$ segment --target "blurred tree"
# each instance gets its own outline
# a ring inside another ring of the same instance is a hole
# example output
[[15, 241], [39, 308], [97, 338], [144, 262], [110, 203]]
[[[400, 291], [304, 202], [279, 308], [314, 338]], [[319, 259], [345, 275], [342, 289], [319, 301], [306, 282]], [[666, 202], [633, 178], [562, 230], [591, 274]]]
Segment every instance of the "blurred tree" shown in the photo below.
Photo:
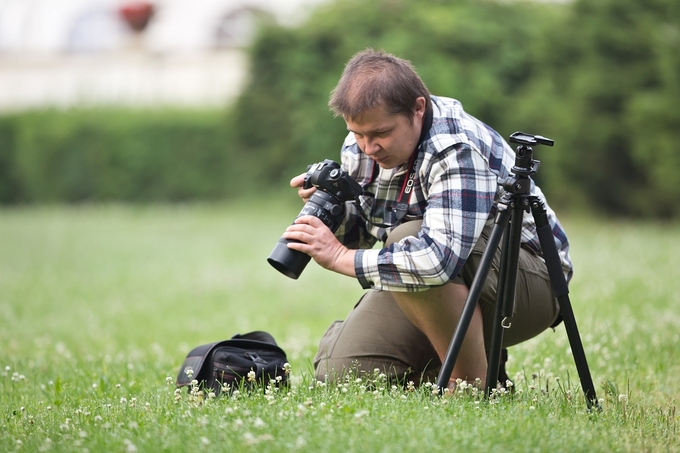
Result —
[[516, 96], [531, 79], [537, 62], [535, 48], [541, 36], [554, 20], [555, 7], [532, 4], [519, 4], [480, 0], [344, 0], [322, 6], [303, 27], [292, 29], [273, 26], [264, 29], [252, 49], [252, 79], [236, 105], [234, 118], [239, 159], [249, 165], [259, 163], [260, 176], [276, 185], [304, 171], [307, 165], [325, 158], [337, 158], [346, 131], [343, 120], [333, 118], [327, 107], [329, 93], [335, 85], [347, 60], [355, 53], [367, 47], [382, 49], [413, 61], [432, 93], [459, 98], [468, 110], [506, 135], [515, 130], [510, 113]]
[[551, 44], [543, 60], [547, 69], [542, 85], [549, 86], [552, 120], [559, 125], [559, 135], [569, 151], [562, 159], [563, 171], [560, 180], [570, 188], [569, 192], [580, 191], [580, 199], [587, 198], [595, 209], [614, 214], [668, 216], [680, 214], [680, 180], [671, 169], [679, 167], [680, 155], [672, 150], [673, 144], [680, 142], [680, 108], [677, 102], [680, 97], [680, 8], [676, 0], [577, 0], [563, 26], [545, 36]]

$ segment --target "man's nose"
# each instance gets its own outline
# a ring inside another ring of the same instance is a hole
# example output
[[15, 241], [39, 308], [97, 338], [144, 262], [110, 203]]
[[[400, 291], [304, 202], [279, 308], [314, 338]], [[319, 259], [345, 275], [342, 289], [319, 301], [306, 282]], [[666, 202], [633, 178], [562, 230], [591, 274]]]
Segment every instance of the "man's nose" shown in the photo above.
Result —
[[368, 139], [365, 140], [364, 149], [364, 153], [370, 156], [378, 152], [381, 148], [379, 144], [376, 140]]

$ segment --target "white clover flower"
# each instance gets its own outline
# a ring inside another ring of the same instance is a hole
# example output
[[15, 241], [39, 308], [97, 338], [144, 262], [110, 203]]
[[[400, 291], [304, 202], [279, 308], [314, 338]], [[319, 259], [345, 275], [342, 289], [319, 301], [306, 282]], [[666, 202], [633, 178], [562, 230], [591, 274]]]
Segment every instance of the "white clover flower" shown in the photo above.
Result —
[[124, 441], [126, 453], [136, 453], [138, 449], [137, 448], [129, 439], [125, 439]]
[[194, 372], [195, 371], [191, 368], [186, 368], [184, 372], [190, 379], [193, 376]]
[[169, 376], [167, 377], [166, 378], [166, 383], [168, 384], [172, 384], [173, 380], [173, 378]]
[[256, 374], [255, 371], [252, 370], [248, 372], [247, 377], [248, 382], [255, 382], [256, 378]]
[[257, 440], [254, 435], [248, 432], [245, 432], [243, 436], [244, 443], [247, 445], [255, 445], [257, 442]]
[[286, 375], [288, 375], [289, 374], [291, 370], [291, 366], [290, 363], [286, 362], [283, 366], [283, 369]]
[[125, 397], [121, 397], [120, 399], [120, 403], [123, 404], [127, 404], [127, 399]]
[[622, 403], [622, 404], [626, 404], [628, 402], [628, 398], [626, 394], [619, 394], [618, 399], [618, 401]]
[[354, 414], [355, 418], [360, 418], [369, 415], [369, 411], [367, 410], [360, 410]]

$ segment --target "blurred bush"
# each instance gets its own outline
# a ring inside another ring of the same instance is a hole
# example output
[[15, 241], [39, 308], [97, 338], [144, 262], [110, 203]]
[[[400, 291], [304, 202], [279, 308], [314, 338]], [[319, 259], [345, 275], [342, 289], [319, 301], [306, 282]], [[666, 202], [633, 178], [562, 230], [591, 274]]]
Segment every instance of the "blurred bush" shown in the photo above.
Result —
[[125, 201], [175, 201], [224, 198], [231, 188], [227, 179], [229, 163], [227, 131], [222, 113], [121, 110], [74, 110], [65, 112], [50, 110], [35, 112], [26, 112], [0, 118], [0, 201], [7, 203], [18, 202], [70, 202], [120, 200]]
[[0, 118], [0, 202], [123, 200], [137, 201], [215, 199], [286, 187], [289, 178], [304, 171], [309, 163], [337, 157], [346, 131], [344, 122], [327, 111], [327, 100], [348, 58], [366, 47], [383, 49], [412, 61], [433, 94], [461, 99], [466, 110], [507, 136], [518, 129], [556, 139], [555, 149], [540, 147], [535, 156], [543, 162], [537, 179], [556, 207], [584, 207], [608, 214], [670, 218], [680, 216], [680, 154], [675, 150], [680, 139], [680, 7], [678, 0], [578, 0], [553, 3], [480, 0], [337, 0], [320, 6], [305, 24], [291, 28], [269, 24], [263, 27], [250, 50], [250, 78], [242, 94], [226, 112], [51, 111], [21, 113]]
[[674, 217], [680, 215], [680, 177], [676, 177], [680, 154], [674, 150], [680, 139], [680, 4], [675, 0], [578, 0], [566, 3], [507, 2], [483, 0], [343, 0], [323, 6], [300, 28], [267, 27], [251, 50], [252, 80], [235, 107], [235, 146], [248, 151], [251, 158], [272, 163], [263, 168], [271, 182], [284, 181], [303, 170], [306, 164], [337, 155], [346, 132], [342, 119], [333, 119], [326, 107], [328, 96], [337, 81], [345, 62], [356, 52], [367, 47], [383, 49], [412, 61], [432, 93], [461, 99], [466, 110], [497, 129], [504, 137], [517, 130], [549, 136], [557, 141], [555, 149], [540, 148], [535, 155], [544, 163], [537, 178], [554, 205], [588, 208], [615, 215]]

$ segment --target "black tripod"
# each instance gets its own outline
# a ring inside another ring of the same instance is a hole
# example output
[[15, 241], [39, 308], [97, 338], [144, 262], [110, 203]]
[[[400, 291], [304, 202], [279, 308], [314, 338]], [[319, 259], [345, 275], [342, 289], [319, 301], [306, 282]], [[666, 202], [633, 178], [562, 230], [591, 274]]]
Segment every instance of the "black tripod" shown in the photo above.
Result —
[[508, 322], [513, 315], [516, 278], [521, 238], [522, 221], [525, 210], [532, 213], [554, 293], [558, 301], [583, 391], [589, 410], [593, 404], [598, 405], [594, 387], [568, 294], [568, 288], [544, 204], [539, 197], [530, 194], [531, 184], [530, 176], [537, 172], [540, 162], [533, 159], [533, 147], [541, 144], [552, 146], [554, 141], [544, 137], [515, 132], [510, 137], [510, 142], [519, 144], [512, 173], [502, 184], [506, 192], [499, 202], [494, 225], [462, 311], [459, 323], [455, 330], [437, 380], [440, 393], [446, 388], [479, 299], [482, 287], [487, 277], [495, 251], [503, 237], [496, 306], [488, 363], [485, 392], [488, 397], [497, 384], [504, 328], [509, 327]]

